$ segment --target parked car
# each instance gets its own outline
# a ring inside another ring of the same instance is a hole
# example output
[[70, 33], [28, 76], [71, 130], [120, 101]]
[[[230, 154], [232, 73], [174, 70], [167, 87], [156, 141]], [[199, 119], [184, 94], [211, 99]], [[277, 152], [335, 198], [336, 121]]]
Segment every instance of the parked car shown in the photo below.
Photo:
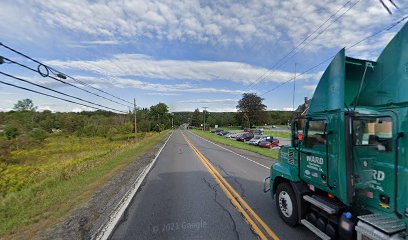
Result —
[[210, 131], [212, 132], [210, 133], [217, 133], [225, 130], [221, 129], [215, 129]]
[[248, 128], [244, 128], [245, 129], [242, 131], [246, 132], [251, 133], [254, 131], [252, 129]]
[[262, 140], [259, 144], [259, 146], [265, 148], [269, 148], [278, 147], [279, 145], [279, 139], [278, 139], [271, 137], [270, 139], [263, 141]]
[[218, 133], [217, 134], [217, 135], [222, 136], [223, 136], [229, 133], [228, 131], [222, 131]]
[[230, 132], [224, 135], [223, 136], [227, 138], [230, 138], [236, 133]]
[[252, 132], [255, 134], [263, 134], [264, 130], [263, 128], [257, 128]]
[[272, 137], [270, 136], [257, 135], [246, 143], [253, 145], [258, 146], [260, 142], [269, 140]]
[[237, 142], [238, 141], [244, 142], [249, 140], [253, 138], [254, 136], [254, 134], [253, 133], [249, 133], [247, 132], [243, 134], [236, 138]]
[[235, 139], [243, 134], [242, 132], [231, 132], [226, 135], [224, 135], [224, 137], [231, 138]]

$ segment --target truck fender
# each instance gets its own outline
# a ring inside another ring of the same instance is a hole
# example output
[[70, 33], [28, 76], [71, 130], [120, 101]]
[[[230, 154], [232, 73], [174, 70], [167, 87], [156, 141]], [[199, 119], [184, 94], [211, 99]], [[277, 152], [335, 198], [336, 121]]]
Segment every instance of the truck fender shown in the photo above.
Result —
[[298, 216], [299, 224], [306, 214], [308, 209], [307, 208], [303, 202], [303, 195], [305, 195], [311, 192], [308, 187], [304, 182], [294, 182], [290, 181], [290, 185], [291, 185], [293, 190], [296, 197], [297, 204], [298, 208]]

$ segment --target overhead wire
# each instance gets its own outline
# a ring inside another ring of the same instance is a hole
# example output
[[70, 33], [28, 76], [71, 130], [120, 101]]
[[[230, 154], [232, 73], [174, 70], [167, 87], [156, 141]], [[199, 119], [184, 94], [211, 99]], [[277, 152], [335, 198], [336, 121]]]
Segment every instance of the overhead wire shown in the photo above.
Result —
[[[271, 68], [272, 69], [278, 66], [281, 62], [282, 61], [288, 57], [295, 51], [320, 29], [329, 21], [334, 17], [352, 1], [347, 1], [346, 3], [339, 8], [336, 12], [331, 15], [320, 25], [311, 33], [304, 38], [299, 44], [293, 48], [286, 54], [276, 62], [275, 63]], [[259, 77], [253, 82], [250, 84], [248, 88], [255, 85], [259, 84], [263, 79], [265, 79], [268, 74], [269, 73], [273, 71], [271, 70], [267, 70], [264, 74]], [[355, 6], [355, 4], [349, 8], [346, 12]], [[361, 0], [358, 0], [357, 4], [358, 2]], [[294, 55], [290, 56], [293, 57]], [[311, 42], [310, 40], [309, 43]]]
[[0, 79], [0, 83], [6, 85], [10, 86], [24, 90], [35, 93], [46, 96], [57, 99], [68, 102], [79, 105], [90, 108], [98, 110], [107, 111], [103, 109], [102, 109], [92, 106], [90, 106], [86, 104], [80, 103], [67, 99], [61, 98], [57, 96], [56, 96], [41, 92], [27, 88], [16, 85], [2, 81]]
[[39, 68], [42, 66], [46, 68], [46, 69], [59, 77], [64, 78], [69, 78], [74, 81], [80, 84], [93, 89], [97, 91], [101, 92], [117, 99], [127, 103], [132, 104], [132, 102], [128, 101], [103, 90], [97, 88], [89, 84], [71, 76], [62, 72], [35, 59], [30, 57], [27, 55], [19, 51], [0, 42], [0, 46], [5, 48], [13, 52], [30, 60], [40, 65], [37, 67]]
[[11, 63], [27, 69], [37, 73], [41, 75], [43, 77], [47, 77], [62, 83], [81, 90], [88, 93], [104, 99], [126, 107], [128, 107], [130, 106], [119, 102], [105, 97], [98, 94], [92, 92], [86, 89], [82, 88], [70, 83], [56, 77], [49, 75], [49, 69], [44, 67], [45, 71], [44, 73], [42, 69], [41, 71], [43, 65], [39, 64], [37, 68], [38, 69], [35, 69], [33, 68], [13, 60], [3, 56], [1, 56], [3, 59], [7, 61], [7, 63]]
[[35, 83], [32, 82], [16, 76], [0, 71], [0, 74], [16, 80], [30, 84], [53, 92], [69, 97], [91, 104], [101, 107], [118, 112], [124, 113], [128, 113], [117, 109], [116, 109], [101, 105], [97, 103], [92, 102], [75, 96], [70, 95], [48, 87]]
[[[393, 23], [385, 28], [382, 29], [367, 37], [366, 37], [359, 41], [347, 47], [344, 48], [346, 49], [350, 49], [369, 39], [382, 33], [386, 31], [388, 31], [392, 29], [408, 18], [408, 16], [406, 16]], [[297, 77], [301, 76], [313, 70], [326, 62], [327, 62], [335, 57], [337, 55], [333, 55], [314, 66], [308, 69], [297, 75], [295, 76]], [[271, 89], [266, 91], [259, 96], [262, 96], [273, 91], [274, 91], [284, 85], [294, 80], [294, 78], [290, 78], [290, 79], [278, 85]]]
[[[297, 51], [295, 53], [295, 51], [301, 44], [296, 47], [297, 48], [292, 51], [293, 55], [288, 58], [284, 61], [278, 62], [278, 63], [275, 67], [279, 67], [288, 62], [289, 59], [292, 58], [305, 48], [305, 47], [316, 39], [326, 31], [330, 27], [336, 22], [339, 20], [348, 12], [360, 2], [362, 0], [358, 0], [355, 2], [339, 16], [336, 18], [328, 25], [321, 31], [305, 44]], [[320, 26], [317, 30], [319, 29], [327, 23], [332, 17], [336, 16], [338, 12], [346, 6], [350, 1], [345, 4], [332, 15], [325, 23]], [[258, 84], [271, 74], [272, 71], [267, 71], [263, 78], [264, 79], [260, 79], [257, 84]]]

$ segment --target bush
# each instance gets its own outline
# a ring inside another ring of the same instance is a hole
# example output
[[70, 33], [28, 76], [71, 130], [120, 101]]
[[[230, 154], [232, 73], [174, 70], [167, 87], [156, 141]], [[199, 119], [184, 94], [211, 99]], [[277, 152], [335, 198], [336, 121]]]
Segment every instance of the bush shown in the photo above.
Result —
[[8, 140], [15, 139], [19, 134], [18, 128], [14, 126], [7, 126], [4, 131], [4, 134]]
[[48, 135], [46, 131], [40, 128], [35, 128], [37, 129], [32, 130], [30, 134], [31, 137], [36, 141], [40, 142], [44, 141], [47, 137]]

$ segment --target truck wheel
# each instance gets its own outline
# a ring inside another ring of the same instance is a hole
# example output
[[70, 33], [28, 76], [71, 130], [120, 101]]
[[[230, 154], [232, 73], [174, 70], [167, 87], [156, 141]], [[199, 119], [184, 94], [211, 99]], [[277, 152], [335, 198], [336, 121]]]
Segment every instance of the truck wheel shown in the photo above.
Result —
[[298, 221], [298, 211], [296, 198], [292, 188], [289, 183], [285, 182], [282, 182], [284, 183], [280, 183], [277, 187], [276, 196], [276, 205], [280, 216], [288, 225], [293, 226], [297, 225]]

